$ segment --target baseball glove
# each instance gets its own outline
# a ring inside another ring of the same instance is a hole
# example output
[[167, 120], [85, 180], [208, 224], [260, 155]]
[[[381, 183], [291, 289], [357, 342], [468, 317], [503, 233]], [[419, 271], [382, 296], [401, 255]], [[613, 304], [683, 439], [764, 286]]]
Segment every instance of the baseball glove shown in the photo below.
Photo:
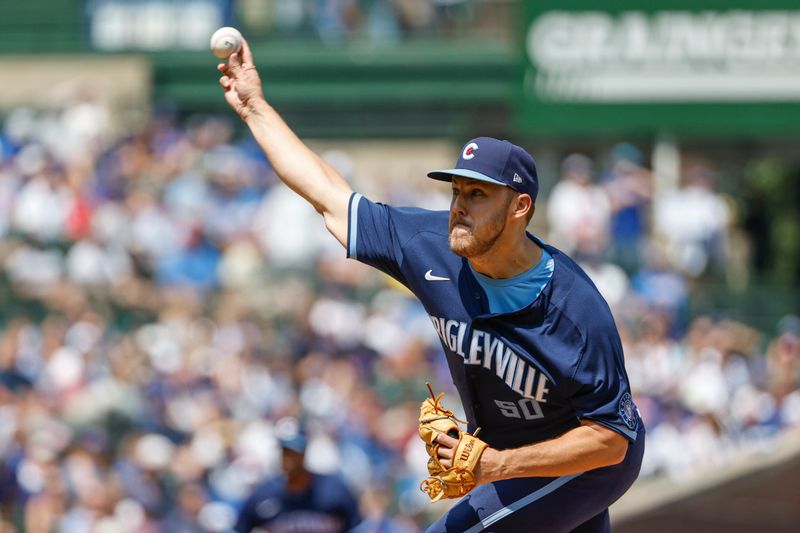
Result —
[[[430, 384], [426, 384], [432, 396], [423, 401], [420, 407], [418, 434], [425, 443], [429, 459], [427, 465], [430, 477], [421, 482], [420, 488], [434, 502], [444, 498], [459, 498], [471, 491], [476, 485], [474, 472], [481, 455], [488, 445], [476, 437], [479, 429], [472, 435], [462, 430], [460, 424], [467, 423], [455, 417], [453, 412], [440, 405], [445, 392], [435, 396]], [[440, 445], [435, 439], [441, 432], [458, 440], [450, 468], [444, 468], [438, 460], [438, 450]]]

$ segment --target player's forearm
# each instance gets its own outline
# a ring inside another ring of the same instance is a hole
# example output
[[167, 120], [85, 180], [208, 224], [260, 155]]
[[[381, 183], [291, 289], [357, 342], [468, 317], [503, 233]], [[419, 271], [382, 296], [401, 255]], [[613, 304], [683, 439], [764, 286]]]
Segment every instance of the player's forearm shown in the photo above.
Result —
[[244, 118], [258, 144], [267, 156], [278, 177], [289, 187], [311, 203], [317, 211], [324, 214], [333, 205], [341, 202], [332, 201], [331, 197], [349, 196], [351, 189], [344, 179], [300, 140], [271, 106], [264, 99], [251, 104], [249, 112]]
[[485, 451], [480, 464], [481, 471], [480, 476], [483, 481], [493, 481], [523, 477], [557, 477], [581, 473], [598, 468], [619, 463], [624, 459], [628, 444], [624, 437], [603, 426], [589, 422], [562, 435], [553, 439], [513, 449], [500, 451], [489, 449]]

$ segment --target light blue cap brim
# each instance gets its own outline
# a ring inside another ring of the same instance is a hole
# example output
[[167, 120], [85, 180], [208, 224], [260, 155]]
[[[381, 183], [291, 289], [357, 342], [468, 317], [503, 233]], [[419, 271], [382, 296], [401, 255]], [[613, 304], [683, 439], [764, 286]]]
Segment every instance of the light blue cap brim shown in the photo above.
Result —
[[279, 443], [281, 447], [290, 449], [298, 453], [304, 453], [306, 449], [307, 445], [307, 440], [304, 436], [300, 435], [295, 436], [290, 438], [279, 439]]
[[486, 175], [472, 170], [464, 169], [448, 169], [446, 170], [438, 170], [430, 172], [426, 175], [430, 178], [442, 181], [452, 181], [452, 176], [455, 175], [504, 186], [508, 185]]

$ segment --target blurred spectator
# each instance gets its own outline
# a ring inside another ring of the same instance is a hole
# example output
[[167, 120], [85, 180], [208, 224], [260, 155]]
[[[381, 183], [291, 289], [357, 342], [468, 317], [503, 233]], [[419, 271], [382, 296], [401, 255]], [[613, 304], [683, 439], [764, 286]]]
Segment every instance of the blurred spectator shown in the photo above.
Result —
[[52, 241], [65, 237], [64, 229], [67, 225], [67, 219], [75, 197], [67, 184], [64, 171], [49, 160], [49, 155], [40, 146], [32, 145], [25, 148], [18, 158], [30, 158], [25, 164], [31, 174], [18, 193], [14, 205], [12, 225], [21, 232], [32, 236], [41, 241]]
[[647, 307], [665, 314], [669, 319], [669, 323], [676, 327], [679, 332], [685, 324], [686, 314], [688, 310], [689, 286], [687, 281], [683, 274], [672, 269], [663, 250], [654, 242], [646, 246], [644, 266], [632, 277], [631, 288]]
[[770, 344], [767, 350], [767, 356], [768, 374], [771, 380], [769, 384], [770, 388], [779, 399], [797, 390], [800, 379], [800, 317], [793, 315], [787, 315], [781, 319], [778, 325], [778, 335]]
[[654, 214], [654, 231], [665, 243], [669, 260], [675, 268], [692, 277], [698, 277], [711, 267], [715, 272], [724, 274], [727, 258], [727, 232], [730, 221], [730, 214], [726, 202], [713, 189], [713, 171], [705, 165], [695, 165], [687, 170], [683, 187], [669, 193], [659, 202]]
[[610, 201], [611, 217], [611, 232], [614, 260], [628, 272], [632, 272], [640, 265], [643, 240], [648, 232], [648, 211], [652, 194], [652, 177], [649, 170], [645, 168], [643, 155], [640, 150], [630, 143], [621, 143], [614, 146], [611, 155], [611, 165], [601, 180]]
[[276, 428], [282, 452], [281, 462], [283, 475], [270, 479], [259, 485], [246, 501], [239, 513], [235, 528], [237, 532], [245, 533], [262, 528], [277, 532], [303, 531], [310, 533], [342, 533], [352, 529], [361, 522], [357, 501], [340, 478], [336, 476], [312, 474], [304, 466], [307, 444], [307, 436], [296, 420], [284, 418], [279, 421]]
[[592, 182], [593, 172], [593, 162], [583, 154], [571, 154], [564, 159], [561, 165], [561, 173], [559, 181], [553, 189], [547, 203], [547, 218], [550, 228], [550, 242], [579, 260], [588, 255], [592, 256], [601, 255], [609, 243], [610, 204], [604, 190]]

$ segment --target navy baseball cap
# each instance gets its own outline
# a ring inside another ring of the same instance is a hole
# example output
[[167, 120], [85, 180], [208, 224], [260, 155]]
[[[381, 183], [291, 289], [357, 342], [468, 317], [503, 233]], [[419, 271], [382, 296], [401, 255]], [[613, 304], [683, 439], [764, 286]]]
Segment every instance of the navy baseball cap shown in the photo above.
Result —
[[455, 167], [451, 169], [431, 171], [426, 175], [430, 178], [445, 181], [451, 181], [453, 175], [464, 177], [495, 184], [506, 186], [520, 193], [528, 193], [535, 202], [539, 187], [535, 162], [532, 156], [522, 148], [506, 140], [501, 140], [489, 137], [479, 137], [469, 141], [463, 148]]
[[281, 447], [289, 449], [299, 453], [304, 453], [308, 443], [308, 437], [304, 426], [300, 421], [292, 417], [285, 417], [277, 421], [275, 428], [276, 437]]

